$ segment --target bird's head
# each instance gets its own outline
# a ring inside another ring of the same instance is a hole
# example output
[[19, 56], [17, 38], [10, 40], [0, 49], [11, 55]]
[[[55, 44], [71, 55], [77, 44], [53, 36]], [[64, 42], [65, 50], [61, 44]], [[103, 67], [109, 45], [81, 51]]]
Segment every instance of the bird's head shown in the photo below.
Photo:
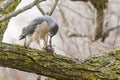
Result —
[[57, 35], [55, 34], [57, 33], [59, 28], [57, 24], [55, 24], [52, 28], [51, 26], [50, 32], [51, 36]]

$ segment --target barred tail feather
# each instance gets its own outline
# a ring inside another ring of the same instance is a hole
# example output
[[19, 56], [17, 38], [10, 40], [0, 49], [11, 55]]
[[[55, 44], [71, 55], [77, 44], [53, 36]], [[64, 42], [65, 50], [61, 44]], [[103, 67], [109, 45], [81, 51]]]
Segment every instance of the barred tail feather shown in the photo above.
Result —
[[19, 40], [21, 40], [25, 38], [26, 36], [22, 34], [19, 36]]

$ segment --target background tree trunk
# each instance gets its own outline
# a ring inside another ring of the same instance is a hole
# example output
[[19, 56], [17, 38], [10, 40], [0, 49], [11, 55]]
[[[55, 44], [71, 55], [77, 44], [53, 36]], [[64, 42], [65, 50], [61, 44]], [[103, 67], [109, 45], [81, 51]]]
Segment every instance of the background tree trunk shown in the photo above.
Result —
[[[81, 1], [85, 2], [90, 1], [96, 10], [97, 11], [96, 24], [97, 24], [95, 32], [95, 37], [94, 35], [95, 40], [97, 40], [103, 36], [102, 33], [103, 35], [103, 29], [104, 15], [104, 9], [106, 9], [106, 2], [107, 4], [108, 0], [70, 0], [73, 1]], [[104, 36], [104, 38], [105, 38], [105, 37]], [[103, 40], [103, 42], [104, 42], [104, 41]]]

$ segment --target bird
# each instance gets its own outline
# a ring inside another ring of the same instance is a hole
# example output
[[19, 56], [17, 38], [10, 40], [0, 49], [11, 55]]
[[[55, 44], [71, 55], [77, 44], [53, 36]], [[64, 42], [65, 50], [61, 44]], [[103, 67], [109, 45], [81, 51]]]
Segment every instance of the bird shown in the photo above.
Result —
[[[57, 33], [59, 28], [57, 23], [56, 22], [52, 17], [48, 15], [46, 15], [36, 18], [32, 21], [31, 22], [31, 23], [27, 25], [27, 26], [22, 29], [22, 32], [20, 36], [19, 35], [19, 40], [25, 39], [24, 46], [29, 47], [31, 42], [34, 42], [40, 46], [38, 47], [42, 47], [40, 45], [40, 41], [42, 38], [44, 42], [44, 46], [48, 46], [48, 40], [47, 36], [51, 37], [50, 38], [49, 42], [49, 46], [53, 47], [52, 46], [52, 42], [51, 41], [53, 36], [57, 34], [55, 33]], [[30, 39], [27, 43], [26, 40], [27, 37]], [[51, 49], [53, 49], [52, 47]]]

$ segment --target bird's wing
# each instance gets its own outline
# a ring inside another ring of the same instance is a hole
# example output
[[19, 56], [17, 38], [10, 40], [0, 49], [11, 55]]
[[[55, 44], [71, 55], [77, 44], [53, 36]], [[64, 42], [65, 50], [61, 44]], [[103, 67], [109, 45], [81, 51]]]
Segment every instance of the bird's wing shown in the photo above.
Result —
[[34, 33], [35, 29], [36, 29], [37, 25], [41, 24], [44, 20], [41, 16], [40, 18], [37, 18], [32, 21], [28, 26], [23, 28], [22, 33], [19, 37], [19, 40], [23, 39], [28, 35]]

